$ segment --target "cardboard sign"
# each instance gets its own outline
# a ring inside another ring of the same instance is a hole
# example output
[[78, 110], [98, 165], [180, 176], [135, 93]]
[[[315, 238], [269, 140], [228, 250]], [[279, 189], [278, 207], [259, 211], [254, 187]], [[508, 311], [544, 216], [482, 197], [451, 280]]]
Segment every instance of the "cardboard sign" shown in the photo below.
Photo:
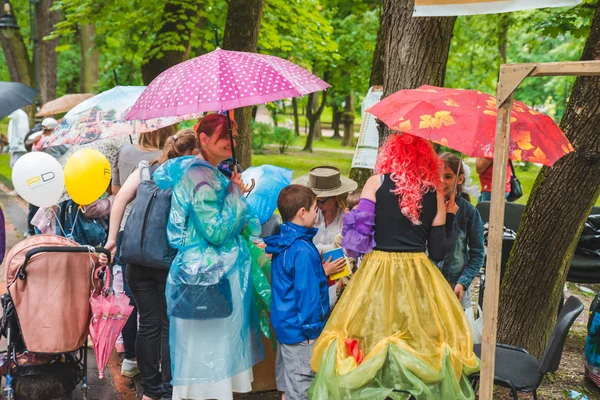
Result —
[[379, 143], [379, 134], [376, 120], [374, 116], [365, 112], [365, 110], [371, 107], [380, 101], [383, 94], [383, 86], [372, 86], [369, 90], [362, 103], [361, 111], [362, 117], [362, 122], [360, 130], [360, 135], [356, 147], [352, 163], [352, 168], [362, 168], [373, 169], [377, 158]]

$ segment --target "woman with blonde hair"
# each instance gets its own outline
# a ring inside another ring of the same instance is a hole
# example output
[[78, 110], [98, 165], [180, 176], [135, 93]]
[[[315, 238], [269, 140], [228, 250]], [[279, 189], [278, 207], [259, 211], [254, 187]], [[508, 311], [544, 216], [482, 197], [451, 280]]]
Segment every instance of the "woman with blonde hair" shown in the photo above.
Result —
[[390, 136], [380, 150], [376, 167], [377, 174], [368, 180], [362, 192], [358, 206], [344, 216], [342, 246], [351, 258], [365, 254], [360, 267], [346, 288], [314, 346], [311, 365], [316, 375], [308, 395], [313, 399], [407, 399], [412, 396], [418, 400], [447, 399], [474, 399], [475, 395], [467, 377], [478, 370], [479, 362], [474, 353], [470, 325], [457, 298], [441, 273], [428, 257], [440, 261], [446, 253], [446, 207], [440, 169], [441, 163], [430, 144], [424, 140], [410, 135], [396, 134]]
[[[168, 271], [145, 265], [135, 264], [127, 264], [125, 278], [131, 290], [136, 307], [139, 312], [139, 328], [135, 342], [135, 351], [137, 358], [137, 363], [141, 376], [143, 395], [143, 400], [159, 399], [165, 397], [170, 397], [172, 389], [170, 382], [171, 378], [169, 343], [169, 324], [166, 309], [165, 289]], [[135, 201], [137, 189], [141, 182], [141, 174], [136, 170], [130, 174], [115, 198], [111, 214], [109, 235], [105, 248], [114, 255], [116, 251], [117, 235], [125, 213], [125, 208], [130, 204]], [[149, 163], [150, 172], [154, 171], [170, 159], [196, 154], [198, 146], [195, 133], [192, 129], [184, 129], [167, 138], [164, 144], [163, 149], [158, 158]], [[140, 169], [149, 167], [147, 161], [140, 161]]]
[[[159, 157], [167, 139], [176, 133], [177, 125], [171, 125], [157, 130], [140, 134], [137, 144], [126, 144], [121, 147], [117, 155], [117, 160], [111, 169], [112, 180], [111, 192], [116, 195], [134, 170], [138, 168], [140, 161], [152, 161]], [[137, 334], [137, 308], [134, 308], [122, 332], [124, 352], [124, 358], [121, 368], [121, 374], [126, 377], [132, 378], [138, 374], [139, 370], [136, 362], [135, 345], [135, 338]], [[117, 251], [114, 264], [115, 287], [122, 286], [125, 294], [131, 299], [133, 295], [126, 280], [126, 265], [121, 263], [119, 259], [119, 252]], [[125, 208], [119, 232], [122, 232], [128, 216], [131, 211], [131, 205]], [[116, 241], [117, 250], [120, 247], [120, 234]], [[135, 307], [132, 299], [131, 305]]]
[[137, 144], [124, 144], [119, 151], [117, 158], [117, 162], [113, 165], [111, 170], [112, 178], [112, 193], [116, 195], [125, 181], [129, 176], [138, 166], [139, 162], [144, 160], [151, 161], [157, 158], [162, 150], [167, 139], [175, 134], [178, 126], [175, 124], [158, 129], [153, 131], [140, 134], [138, 140]]

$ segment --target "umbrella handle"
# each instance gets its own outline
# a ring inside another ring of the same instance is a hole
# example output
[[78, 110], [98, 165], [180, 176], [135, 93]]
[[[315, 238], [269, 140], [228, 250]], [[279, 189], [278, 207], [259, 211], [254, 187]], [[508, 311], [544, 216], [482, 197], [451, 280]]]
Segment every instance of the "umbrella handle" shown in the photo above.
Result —
[[244, 189], [244, 193], [247, 194], [249, 194], [255, 187], [255, 185], [256, 183], [254, 178], [251, 178], [251, 183], [246, 185], [245, 185]]

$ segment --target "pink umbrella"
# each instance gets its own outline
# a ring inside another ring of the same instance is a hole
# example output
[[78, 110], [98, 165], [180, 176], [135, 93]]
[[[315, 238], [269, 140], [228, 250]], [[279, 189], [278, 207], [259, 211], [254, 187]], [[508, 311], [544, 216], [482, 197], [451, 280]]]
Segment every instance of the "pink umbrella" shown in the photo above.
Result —
[[221, 111], [270, 102], [287, 98], [299, 96], [326, 89], [329, 85], [308, 71], [291, 62], [277, 57], [248, 52], [228, 51], [218, 48], [211, 52], [176, 65], [163, 72], [148, 85], [127, 115], [127, 120], [145, 120], [164, 117], [175, 117], [209, 111]]
[[96, 357], [96, 362], [99, 373], [99, 378], [102, 379], [104, 375], [104, 370], [112, 353], [114, 347], [118, 336], [123, 328], [130, 314], [132, 313], [133, 307], [129, 305], [130, 299], [124, 294], [117, 298], [113, 293], [107, 295], [106, 293], [109, 286], [109, 280], [107, 277], [105, 289], [99, 295], [91, 297], [90, 301], [92, 312], [92, 317], [89, 328]]

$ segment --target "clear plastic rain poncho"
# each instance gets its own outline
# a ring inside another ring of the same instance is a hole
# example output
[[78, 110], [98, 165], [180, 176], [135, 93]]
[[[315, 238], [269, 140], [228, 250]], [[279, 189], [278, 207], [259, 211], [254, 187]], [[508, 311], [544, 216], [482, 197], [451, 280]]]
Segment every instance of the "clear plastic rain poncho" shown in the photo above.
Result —
[[179, 250], [170, 269], [166, 287], [167, 311], [170, 318], [170, 343], [173, 385], [178, 386], [217, 382], [245, 371], [263, 359], [263, 348], [259, 332], [259, 322], [253, 291], [251, 255], [248, 246], [248, 238], [260, 234], [260, 226], [257, 219], [238, 189], [222, 173], [198, 157], [182, 157], [165, 162], [154, 174], [154, 180], [161, 189], [174, 188], [168, 228], [168, 236], [171, 246]]

